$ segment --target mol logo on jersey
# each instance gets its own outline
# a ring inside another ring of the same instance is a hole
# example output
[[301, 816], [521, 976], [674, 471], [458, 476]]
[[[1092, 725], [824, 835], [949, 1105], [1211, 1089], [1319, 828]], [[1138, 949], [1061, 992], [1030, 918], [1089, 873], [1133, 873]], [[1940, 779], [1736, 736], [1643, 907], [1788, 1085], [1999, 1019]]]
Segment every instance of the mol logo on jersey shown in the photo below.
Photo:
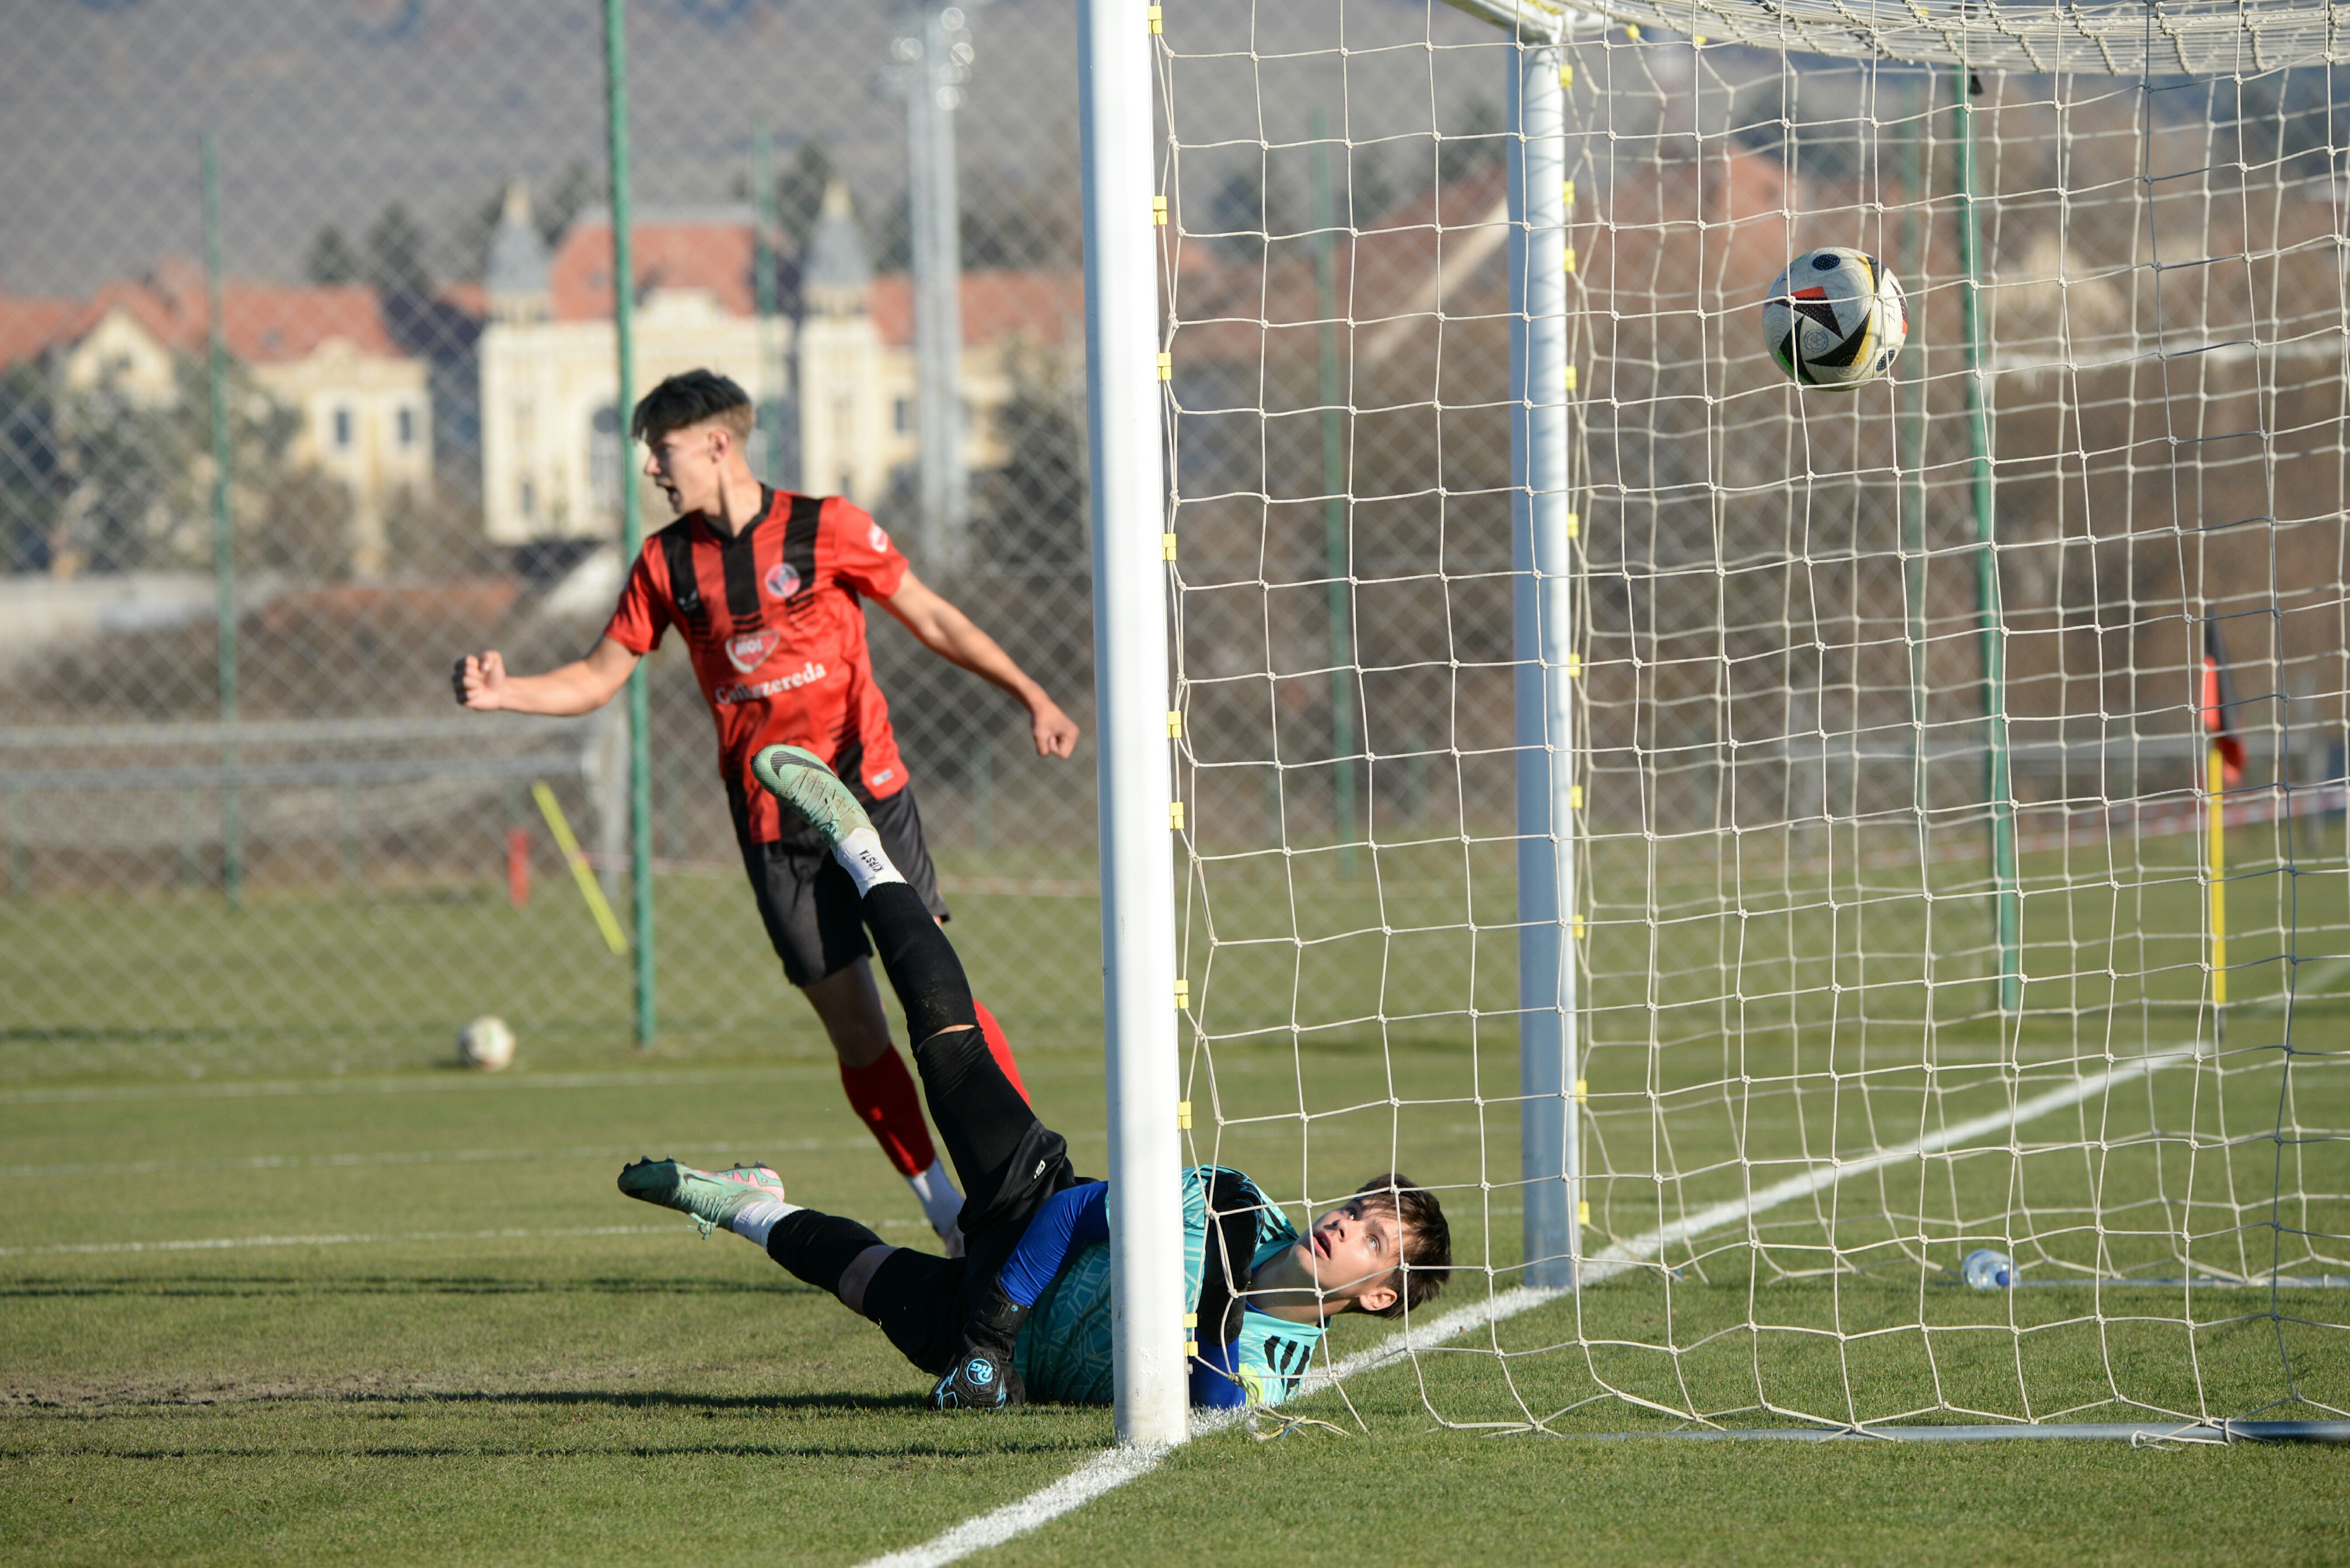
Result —
[[746, 674], [754, 670], [770, 656], [781, 640], [780, 633], [774, 629], [730, 637], [723, 644], [725, 655], [739, 671]]
[[878, 553], [886, 551], [889, 546], [889, 536], [877, 522], [870, 525], [868, 533], [868, 543], [871, 548]]
[[771, 568], [764, 576], [764, 586], [768, 594], [778, 599], [787, 599], [799, 591], [801, 585], [801, 576], [796, 568], [788, 562], [782, 562]]

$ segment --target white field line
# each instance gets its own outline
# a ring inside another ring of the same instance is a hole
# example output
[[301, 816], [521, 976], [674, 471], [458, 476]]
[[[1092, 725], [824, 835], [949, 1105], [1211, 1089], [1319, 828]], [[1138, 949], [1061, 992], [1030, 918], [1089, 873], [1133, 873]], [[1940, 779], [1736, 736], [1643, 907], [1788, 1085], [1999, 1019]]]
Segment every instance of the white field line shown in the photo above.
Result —
[[[646, 1147], [576, 1147], [552, 1149], [501, 1148], [307, 1155], [272, 1154], [197, 1160], [161, 1159], [0, 1166], [0, 1179], [45, 1179], [102, 1174], [136, 1175], [288, 1169], [327, 1169], [429, 1165], [638, 1158], [647, 1156]], [[823, 1152], [867, 1147], [870, 1140], [860, 1138], [766, 1140], [745, 1143], [679, 1143], [673, 1147], [680, 1153], [725, 1156]], [[672, 1146], [661, 1144], [665, 1157]]]
[[517, 1229], [370, 1234], [348, 1233], [84, 1243], [24, 1247], [0, 1247], [0, 1256], [202, 1251], [257, 1247], [268, 1248], [401, 1242], [593, 1237], [646, 1234], [672, 1231], [672, 1226], [640, 1225], [539, 1230]]
[[[2178, 1051], [2124, 1063], [2097, 1075], [2019, 1102], [2011, 1109], [1970, 1118], [1896, 1148], [1851, 1161], [1838, 1161], [1707, 1209], [1603, 1251], [1584, 1262], [1584, 1282], [1596, 1283], [1655, 1257], [1668, 1247], [1863, 1174], [1950, 1148], [2090, 1098], [2108, 1087], [2194, 1058], [2192, 1052]], [[937, 1568], [1020, 1537], [1154, 1469], [1170, 1450], [1159, 1447], [1136, 1446], [1104, 1449], [1059, 1481], [1018, 1501], [972, 1519], [920, 1545], [870, 1560], [863, 1568]], [[1519, 1286], [1415, 1324], [1400, 1334], [1305, 1376], [1292, 1398], [1301, 1398], [1559, 1298], [1563, 1292]], [[1220, 1411], [1193, 1417], [1194, 1437], [1226, 1429], [1243, 1417], [1244, 1412]]]
[[[242, 1237], [0, 1247], [0, 1257], [54, 1255], [201, 1251], [257, 1248], [314, 1247], [360, 1244], [608, 1237], [684, 1233], [686, 1227], [676, 1222], [644, 1225], [533, 1229], [508, 1228], [460, 1231], [257, 1235]], [[905, 1220], [885, 1220], [871, 1223], [875, 1230], [915, 1230], [930, 1234], [927, 1222]]]

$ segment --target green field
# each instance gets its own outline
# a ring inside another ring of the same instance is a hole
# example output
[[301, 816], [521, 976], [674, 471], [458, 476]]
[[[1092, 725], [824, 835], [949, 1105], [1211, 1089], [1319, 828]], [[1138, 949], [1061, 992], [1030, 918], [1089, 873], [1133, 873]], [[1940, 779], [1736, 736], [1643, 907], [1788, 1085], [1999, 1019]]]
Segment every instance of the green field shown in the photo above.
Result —
[[[852, 1561], [907, 1545], [1063, 1477], [1109, 1438], [1107, 1412], [1052, 1408], [948, 1420], [919, 1408], [923, 1382], [873, 1333], [740, 1243], [619, 1198], [611, 1178], [635, 1154], [775, 1163], [800, 1196], [921, 1241], [915, 1206], [840, 1106], [827, 1050], [764, 953], [739, 888], [715, 877], [663, 884], [665, 1031], [650, 1055], [626, 1044], [626, 976], [559, 886], [521, 911], [466, 888], [330, 899], [259, 897], [233, 917], [203, 900], [37, 900], [0, 909], [11, 1007], [0, 1037], [0, 1165], [12, 1196], [0, 1242], [0, 1561]], [[1380, 1560], [2101, 1561], [2330, 1562], [2350, 1527], [2345, 1451], [2323, 1448], [1591, 1442], [1529, 1433], [1663, 1433], [1698, 1413], [1732, 1427], [1863, 1419], [2125, 1419], [2152, 1412], [2322, 1417], [2350, 1404], [2350, 1292], [2090, 1285], [2091, 1274], [2343, 1270], [2350, 1096], [2339, 981], [2294, 1017], [2248, 994], [2224, 1044], [2205, 1038], [2167, 977], [2114, 996], [2116, 945], [2191, 928], [2169, 882], [2116, 917], [2112, 882], [2074, 863], [2050, 870], [2030, 964], [2042, 1010], [2006, 1028], [1981, 1018], [1981, 988], [1886, 988], [1839, 1002], [1832, 924], [1783, 923], [1783, 974], [1718, 963], [1716, 940], [1667, 944], [1668, 1006], [1641, 1000], [1629, 928], [1597, 931], [1589, 1137], [1595, 1252], [1817, 1163], [1861, 1157], [2162, 1050], [2189, 1054], [1996, 1137], [1851, 1179], [1665, 1250], [1663, 1260], [1297, 1407], [1330, 1423], [1263, 1443], [1230, 1430], [983, 1562], [1222, 1561], [1354, 1552]], [[1291, 936], [1288, 971], [1190, 965], [1206, 1036], [1185, 1037], [1199, 1152], [1249, 1168], [1279, 1197], [1331, 1193], [1392, 1160], [1446, 1191], [1463, 1270], [1446, 1305], [1513, 1285], [1519, 1242], [1513, 1030], [1461, 1010], [1514, 984], [1506, 930], [1463, 944], [1422, 860], [1384, 892], [1301, 877], [1294, 901], [1211, 884], [1222, 943]], [[1006, 1018], [1039, 1107], [1092, 1170], [1104, 1152], [1090, 900], [966, 894], [955, 929], [981, 992]], [[517, 1022], [523, 1063], [498, 1079], [442, 1066], [451, 1023], [494, 1005]], [[1948, 1282], [1966, 1244], [2014, 1242], [2033, 1288], [1981, 1296]], [[2314, 967], [2341, 943], [2339, 847], [2330, 884], [2303, 888], [2302, 950]], [[1899, 889], [1886, 891], [1855, 956], [1899, 950]], [[1706, 985], [1766, 995], [1778, 1011], [1726, 1029]], [[1981, 943], [1957, 893], [1938, 907], [1959, 962]], [[1846, 902], [1827, 876], [1781, 878], [1803, 910]], [[1379, 1342], [1388, 1325], [1348, 1319], [1331, 1336], [1339, 1355]]]

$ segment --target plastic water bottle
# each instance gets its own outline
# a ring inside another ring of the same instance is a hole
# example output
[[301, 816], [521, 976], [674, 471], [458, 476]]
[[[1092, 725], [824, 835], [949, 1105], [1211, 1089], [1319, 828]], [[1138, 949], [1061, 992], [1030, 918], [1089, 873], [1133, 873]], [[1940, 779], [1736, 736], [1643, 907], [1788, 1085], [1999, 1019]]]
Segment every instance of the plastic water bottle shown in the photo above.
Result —
[[2012, 1260], [2006, 1255], [1994, 1250], [1983, 1248], [1970, 1252], [1963, 1261], [1960, 1272], [1965, 1283], [1973, 1289], [1985, 1291], [2011, 1289], [2015, 1282], [2016, 1272]]

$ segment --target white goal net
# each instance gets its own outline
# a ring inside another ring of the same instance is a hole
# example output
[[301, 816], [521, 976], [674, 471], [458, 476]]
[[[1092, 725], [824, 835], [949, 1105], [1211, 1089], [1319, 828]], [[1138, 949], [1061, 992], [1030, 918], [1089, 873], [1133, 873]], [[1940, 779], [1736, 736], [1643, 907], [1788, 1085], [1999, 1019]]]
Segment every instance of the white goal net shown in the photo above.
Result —
[[[1436, 1189], [1451, 1219], [1455, 1274], [1413, 1322], [1479, 1307], [1415, 1343], [1412, 1375], [1348, 1386], [1357, 1408], [1552, 1430], [2341, 1419], [2350, 1409], [2350, 892], [2342, 825], [2350, 659], [2350, 71], [2332, 7], [2015, 7], [1627, 6], [1612, 21], [1529, 6], [1185, 0], [1153, 38], [1160, 94], [1183, 1038], [1190, 1158], [1243, 1168], [1300, 1219], [1392, 1168]], [[1889, 376], [1849, 394], [1795, 388], [1764, 350], [1762, 299], [1791, 257], [1827, 244], [1880, 256], [1908, 287], [1909, 344]], [[1963, 1265], [1986, 1250], [2008, 1264], [2009, 1288], [1972, 1288]], [[1330, 1337], [1335, 1360], [1387, 1332], [1361, 1323]], [[1564, 421], [1562, 472], [1543, 462], [1544, 419]], [[1555, 49], [1494, 23], [1561, 26]]]

